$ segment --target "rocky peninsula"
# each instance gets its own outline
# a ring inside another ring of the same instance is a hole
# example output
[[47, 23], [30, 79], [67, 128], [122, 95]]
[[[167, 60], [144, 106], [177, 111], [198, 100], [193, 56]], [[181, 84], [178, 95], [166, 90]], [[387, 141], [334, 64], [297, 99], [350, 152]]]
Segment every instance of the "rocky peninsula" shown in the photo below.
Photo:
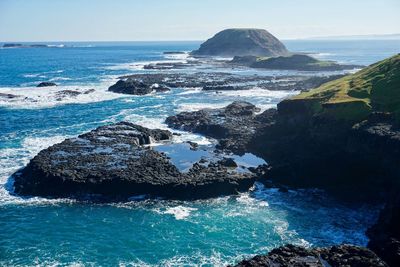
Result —
[[171, 140], [172, 134], [166, 130], [152, 130], [127, 122], [114, 124], [100, 127], [92, 131], [62, 142], [43, 150], [29, 162], [26, 167], [14, 175], [14, 183], [15, 193], [22, 195], [52, 197], [71, 197], [81, 199], [98, 199], [103, 201], [126, 200], [133, 196], [160, 197], [171, 199], [190, 199], [214, 197], [248, 190], [254, 183], [256, 176], [248, 172], [238, 172], [225, 161], [194, 163], [188, 172], [180, 172], [176, 166], [172, 164], [166, 155], [150, 148], [151, 143]]
[[233, 64], [244, 65], [253, 68], [269, 69], [280, 70], [289, 70], [312, 71], [335, 71], [357, 69], [363, 67], [358, 65], [344, 65], [331, 61], [322, 61], [308, 55], [298, 54], [292, 54], [287, 56], [269, 57], [261, 57], [247, 56], [243, 57], [237, 56], [230, 62]]
[[199, 49], [191, 52], [191, 56], [212, 57], [218, 56], [223, 57], [233, 57], [232, 61], [226, 61], [233, 66], [244, 66], [254, 68], [280, 70], [320, 71], [339, 71], [344, 70], [359, 69], [364, 66], [354, 65], [345, 65], [330, 61], [319, 60], [309, 55], [293, 53], [287, 50], [283, 43], [267, 31], [262, 29], [227, 29], [220, 32], [202, 44]]
[[296, 75], [275, 76], [259, 74], [255, 75], [237, 75], [226, 72], [220, 72], [210, 73], [206, 72], [184, 73], [167, 73], [155, 73], [135, 74], [122, 76], [118, 82], [110, 87], [108, 90], [117, 93], [137, 95], [145, 95], [153, 92], [158, 93], [167, 92], [172, 89], [181, 88], [201, 88], [205, 91], [246, 90], [257, 88], [270, 90], [301, 91], [305, 91], [318, 86], [326, 82], [342, 77], [344, 75], [338, 75], [310, 76], [312, 77]]

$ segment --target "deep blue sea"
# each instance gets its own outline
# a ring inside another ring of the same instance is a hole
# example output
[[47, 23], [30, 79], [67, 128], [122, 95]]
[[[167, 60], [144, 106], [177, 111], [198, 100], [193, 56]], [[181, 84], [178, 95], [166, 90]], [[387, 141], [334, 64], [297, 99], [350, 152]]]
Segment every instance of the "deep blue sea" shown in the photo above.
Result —
[[[245, 100], [266, 108], [275, 106], [280, 100], [297, 92], [271, 91], [256, 88], [248, 91], [230, 91], [219, 94], [204, 92], [197, 88], [179, 88], [167, 93], [136, 96], [114, 94], [106, 90], [120, 75], [145, 72], [143, 65], [151, 62], [186, 61], [187, 55], [164, 55], [163, 51], [189, 51], [198, 47], [201, 42], [133, 42], [103, 43], [54, 43], [55, 48], [42, 48], [0, 49], [0, 92], [19, 95], [17, 99], [0, 98], [0, 266], [223, 266], [257, 253], [264, 253], [282, 244], [293, 243], [308, 246], [319, 246], [346, 243], [365, 245], [368, 240], [364, 232], [374, 221], [378, 210], [378, 206], [341, 203], [316, 190], [282, 192], [256, 185], [253, 191], [235, 196], [193, 201], [146, 200], [107, 204], [97, 204], [66, 199], [23, 198], [13, 195], [11, 174], [23, 166], [39, 151], [51, 145], [108, 123], [126, 120], [151, 128], [166, 128], [163, 122], [166, 117], [181, 111], [190, 111], [208, 107], [222, 107], [236, 100]], [[318, 58], [336, 60], [342, 63], [367, 65], [400, 52], [400, 41], [285, 41], [291, 51], [312, 53]], [[174, 142], [179, 143], [189, 140], [194, 140], [205, 146], [213, 146], [213, 140], [183, 132]], [[57, 91], [66, 89], [80, 90], [95, 89], [94, 93], [58, 100]], [[166, 149], [176, 163], [185, 166], [189, 157], [182, 157], [178, 150]], [[205, 71], [258, 72], [242, 69], [211, 69], [207, 66], [185, 71]], [[34, 87], [41, 81], [54, 81], [60, 86], [43, 88]], [[263, 71], [272, 75], [298, 74], [305, 75], [309, 73]]]

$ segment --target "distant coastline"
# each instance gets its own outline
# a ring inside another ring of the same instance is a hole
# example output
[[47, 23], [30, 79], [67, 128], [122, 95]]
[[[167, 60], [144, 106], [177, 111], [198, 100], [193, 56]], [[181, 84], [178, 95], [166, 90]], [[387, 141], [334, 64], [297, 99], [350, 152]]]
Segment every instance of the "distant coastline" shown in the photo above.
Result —
[[296, 40], [400, 40], [400, 33], [395, 33], [393, 34], [381, 34], [361, 35], [353, 35], [333, 36], [312, 37], [304, 38], [299, 38]]

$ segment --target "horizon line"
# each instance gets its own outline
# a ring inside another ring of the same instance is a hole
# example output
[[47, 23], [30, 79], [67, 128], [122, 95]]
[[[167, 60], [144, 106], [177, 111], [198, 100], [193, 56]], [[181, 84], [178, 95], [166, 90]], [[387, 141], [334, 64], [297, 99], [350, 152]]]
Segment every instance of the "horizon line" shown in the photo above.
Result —
[[[159, 40], [40, 40], [42, 41], [34, 40], [23, 40], [17, 41], [19, 40], [4, 41], [0, 40], [0, 43], [32, 43], [51, 42], [49, 43], [56, 42], [100, 42], [158, 42], [203, 42], [210, 38], [212, 37], [204, 39], [195, 39], [197, 40], [192, 39], [184, 40], [185, 39], [167, 40], [163, 39]], [[318, 39], [329, 40], [333, 40], [337, 39], [346, 40], [345, 38], [358, 38], [362, 41], [362, 38], [373, 38], [378, 41], [380, 36], [385, 40], [391, 40], [385, 38], [392, 36], [398, 36], [400, 37], [400, 33], [385, 33], [383, 34], [374, 34], [342, 35], [320, 36], [298, 37], [280, 38], [278, 39], [283, 41], [298, 40], [314, 40]], [[396, 38], [392, 40], [398, 40], [399, 38]]]

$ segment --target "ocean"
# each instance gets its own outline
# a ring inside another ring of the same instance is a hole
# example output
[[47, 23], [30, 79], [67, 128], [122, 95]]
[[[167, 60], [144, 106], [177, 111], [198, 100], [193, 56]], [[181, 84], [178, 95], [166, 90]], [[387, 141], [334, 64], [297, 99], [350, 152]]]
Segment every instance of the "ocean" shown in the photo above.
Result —
[[[236, 100], [250, 101], [264, 109], [276, 106], [279, 101], [298, 92], [294, 91], [272, 91], [256, 88], [244, 91], [204, 92], [199, 88], [178, 88], [166, 93], [135, 96], [117, 94], [107, 91], [108, 87], [116, 82], [119, 76], [134, 73], [157, 72], [157, 70], [144, 70], [143, 66], [151, 62], [186, 62], [188, 54], [165, 55], [164, 51], [190, 51], [198, 47], [200, 42], [88, 42], [84, 43], [52, 43], [53, 48], [0, 48], [0, 93], [21, 95], [16, 99], [0, 98], [0, 265], [5, 266], [221, 266], [234, 263], [252, 255], [266, 252], [280, 245], [291, 243], [309, 247], [347, 243], [366, 245], [368, 241], [364, 231], [376, 220], [379, 206], [341, 203], [319, 190], [292, 190], [286, 193], [257, 184], [251, 192], [205, 200], [187, 201], [147, 200], [118, 203], [95, 203], [66, 199], [49, 199], [37, 197], [20, 197], [13, 194], [11, 175], [26, 164], [40, 151], [69, 137], [73, 137], [102, 125], [125, 120], [151, 128], [168, 128], [163, 122], [167, 116], [183, 111], [222, 107]], [[284, 42], [290, 51], [312, 53], [315, 57], [347, 64], [368, 65], [399, 52], [400, 40], [331, 41], [291, 40]], [[285, 71], [268, 71], [241, 69], [213, 69], [208, 66], [185, 70], [185, 72], [209, 72], [218, 71], [244, 73], [260, 72], [276, 76], [292, 74], [311, 75], [307, 72]], [[191, 139], [206, 147], [215, 146], [215, 141], [199, 135], [181, 132], [173, 141], [180, 144]], [[177, 165], [187, 166], [187, 159], [175, 148], [165, 148]], [[56, 93], [61, 90], [84, 90], [94, 89], [94, 93], [62, 98]], [[54, 81], [60, 86], [39, 88], [34, 87], [41, 81]], [[256, 158], [247, 154], [242, 161], [262, 162]]]

